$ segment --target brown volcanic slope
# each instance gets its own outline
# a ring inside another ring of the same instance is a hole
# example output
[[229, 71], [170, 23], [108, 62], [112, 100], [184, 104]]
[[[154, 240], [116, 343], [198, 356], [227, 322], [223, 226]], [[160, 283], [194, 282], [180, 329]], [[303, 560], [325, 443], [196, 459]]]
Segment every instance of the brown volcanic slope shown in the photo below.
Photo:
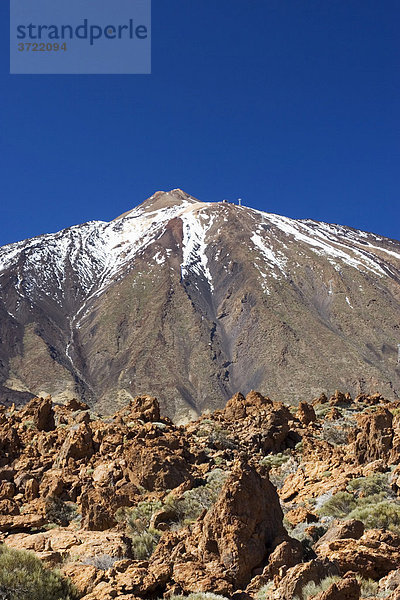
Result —
[[380, 391], [396, 399], [400, 394], [400, 369], [397, 363], [397, 345], [400, 341], [400, 242], [345, 227], [306, 220], [299, 221], [225, 203], [203, 203], [179, 190], [157, 193], [138, 207], [109, 223], [92, 222], [3, 247], [0, 252], [0, 402], [24, 402], [34, 395], [50, 394], [60, 402], [77, 395], [107, 414], [137, 394], [148, 393], [164, 398], [163, 412], [175, 418], [191, 417], [207, 408], [220, 408], [237, 388], [246, 393], [251, 389], [273, 390], [274, 399], [290, 402], [343, 387], [354, 393]]

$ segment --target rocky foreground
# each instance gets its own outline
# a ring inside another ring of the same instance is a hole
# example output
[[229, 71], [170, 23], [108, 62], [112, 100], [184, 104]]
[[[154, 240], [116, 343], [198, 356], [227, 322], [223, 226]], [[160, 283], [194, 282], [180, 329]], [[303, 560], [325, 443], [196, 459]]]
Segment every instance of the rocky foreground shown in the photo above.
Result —
[[160, 415], [158, 401], [148, 396], [135, 398], [126, 408], [107, 418], [94, 415], [85, 404], [72, 399], [65, 405], [54, 405], [50, 398], [37, 398], [21, 409], [0, 407], [0, 536], [7, 548], [33, 551], [49, 568], [57, 568], [72, 580], [83, 600], [125, 600], [167, 598], [208, 591], [227, 598], [267, 600], [278, 599], [357, 600], [362, 597], [400, 599], [400, 401], [388, 402], [378, 394], [354, 398], [340, 393], [290, 408], [252, 391], [245, 397], [237, 393], [224, 408], [181, 427]]

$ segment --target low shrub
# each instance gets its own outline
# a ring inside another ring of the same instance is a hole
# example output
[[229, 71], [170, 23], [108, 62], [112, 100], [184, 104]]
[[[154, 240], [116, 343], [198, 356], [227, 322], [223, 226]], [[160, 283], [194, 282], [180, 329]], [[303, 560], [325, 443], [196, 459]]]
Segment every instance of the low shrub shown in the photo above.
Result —
[[379, 583], [373, 580], [369, 579], [365, 579], [360, 576], [357, 576], [357, 580], [359, 581], [361, 588], [361, 598], [374, 598], [378, 597], [383, 598], [382, 594], [378, 595]]
[[392, 501], [383, 501], [376, 504], [370, 504], [356, 508], [349, 514], [349, 518], [353, 519], [357, 519], [363, 522], [366, 528], [385, 529], [392, 531], [396, 533], [400, 533], [400, 505]]
[[78, 600], [80, 596], [77, 591], [69, 580], [62, 577], [58, 572], [47, 569], [43, 566], [42, 562], [31, 553], [16, 550], [8, 548], [4, 545], [0, 545], [0, 596], [1, 600]]
[[155, 512], [162, 508], [162, 501], [154, 500], [139, 502], [136, 506], [131, 508], [123, 507], [116, 512], [116, 517], [117, 521], [125, 521], [128, 534], [131, 538], [131, 542], [133, 558], [139, 560], [143, 560], [150, 557], [158, 543], [161, 536], [161, 532], [150, 527], [150, 522], [152, 517]]
[[270, 454], [266, 456], [265, 456], [260, 460], [260, 464], [265, 467], [270, 469], [273, 468], [279, 467], [281, 466], [289, 460], [290, 456], [291, 455], [286, 455], [282, 453], [279, 453], [275, 454]]
[[131, 535], [131, 545], [133, 558], [137, 560], [144, 560], [150, 558], [157, 545], [159, 541], [161, 536], [161, 532], [155, 529], [149, 528], [148, 530], [143, 532], [139, 534], [135, 534]]
[[343, 518], [347, 516], [352, 510], [356, 508], [356, 503], [354, 499], [353, 495], [347, 492], [338, 492], [330, 498], [320, 507], [318, 511], [321, 516], [329, 516], [337, 518]]
[[216, 501], [220, 493], [221, 489], [228, 477], [230, 473], [216, 467], [207, 475], [205, 484], [186, 491], [179, 499], [171, 495], [166, 498], [165, 504], [174, 516], [173, 520], [179, 528], [197, 519], [204, 510], [208, 510]]
[[69, 502], [65, 502], [58, 498], [54, 497], [48, 497], [45, 502], [45, 510], [46, 518], [49, 523], [54, 523], [63, 527], [67, 527], [71, 522], [79, 517], [77, 506], [73, 503]]
[[230, 432], [227, 430], [222, 428], [219, 424], [212, 420], [208, 419], [204, 419], [201, 423], [196, 433], [196, 436], [207, 439], [207, 446], [213, 449], [225, 450], [228, 449], [237, 449], [238, 445], [236, 441], [231, 436]]
[[[320, 593], [327, 590], [332, 584], [340, 581], [340, 577], [336, 576], [328, 576], [321, 581], [320, 583], [310, 582], [303, 587], [302, 593], [304, 600], [310, 600]], [[377, 597], [382, 598], [386, 597], [378, 593], [379, 583], [369, 579], [365, 579], [358, 575], [356, 576], [361, 588], [361, 598], [373, 598]]]
[[333, 517], [341, 519], [357, 519], [363, 522], [367, 529], [373, 528], [390, 530], [400, 534], [400, 504], [394, 496], [389, 484], [388, 474], [375, 473], [367, 477], [357, 478], [349, 482], [346, 492], [339, 492], [325, 501], [318, 509], [319, 515]]
[[[268, 458], [274, 456], [280, 457], [277, 462], [281, 462], [280, 466], [275, 466], [270, 469], [269, 474], [270, 481], [278, 488], [282, 487], [287, 477], [291, 474], [295, 473], [299, 466], [299, 462], [293, 456], [287, 455], [276, 455], [270, 455], [264, 458]], [[286, 460], [281, 460], [284, 456]]]
[[256, 600], [268, 600], [271, 591], [274, 586], [274, 583], [275, 582], [271, 581], [261, 587], [256, 593], [255, 596]]
[[349, 439], [349, 435], [352, 429], [351, 425], [343, 422], [343, 420], [332, 422], [325, 422], [323, 425], [322, 434], [321, 438], [334, 446], [339, 446], [347, 444]]
[[93, 565], [97, 569], [105, 571], [111, 568], [114, 564], [116, 562], [123, 559], [121, 557], [117, 557], [106, 554], [101, 555], [97, 555], [90, 557], [85, 558], [80, 560], [81, 564], [86, 565]]
[[318, 584], [313, 581], [311, 581], [305, 585], [302, 589], [302, 595], [304, 600], [308, 600], [320, 593], [327, 590], [332, 584], [338, 582], [341, 578], [337, 576], [328, 576], [319, 582]]
[[382, 494], [389, 496], [393, 495], [389, 483], [388, 473], [374, 473], [369, 476], [357, 478], [350, 481], [347, 486], [347, 490], [353, 493], [358, 497], [380, 496]]

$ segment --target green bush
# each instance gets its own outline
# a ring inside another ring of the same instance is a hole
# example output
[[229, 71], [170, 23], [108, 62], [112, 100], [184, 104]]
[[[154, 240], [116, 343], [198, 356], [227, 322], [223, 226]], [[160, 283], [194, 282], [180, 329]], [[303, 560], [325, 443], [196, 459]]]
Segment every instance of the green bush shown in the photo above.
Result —
[[186, 491], [179, 499], [171, 495], [166, 498], [165, 504], [174, 516], [173, 518], [176, 524], [183, 526], [197, 519], [204, 510], [208, 510], [216, 501], [223, 486], [230, 473], [218, 468], [214, 468], [207, 476], [205, 485], [200, 486]]
[[302, 595], [304, 599], [307, 600], [312, 598], [321, 592], [325, 591], [334, 583], [338, 582], [341, 578], [337, 576], [328, 576], [322, 580], [317, 584], [313, 581], [311, 581], [305, 585], [302, 589]]
[[65, 502], [58, 498], [54, 497], [48, 497], [45, 502], [45, 510], [46, 518], [49, 523], [54, 523], [63, 527], [67, 527], [71, 521], [78, 518], [79, 514], [76, 505], [70, 502]]
[[142, 560], [149, 558], [153, 552], [161, 536], [161, 532], [150, 527], [150, 522], [154, 513], [161, 509], [162, 503], [157, 500], [139, 502], [136, 507], [130, 508], [124, 507], [117, 510], [116, 519], [126, 523], [128, 533], [131, 539], [133, 559]]
[[270, 597], [270, 593], [273, 587], [274, 587], [274, 583], [275, 582], [271, 581], [259, 588], [255, 596], [256, 600], [266, 600]]
[[260, 460], [260, 464], [270, 469], [280, 467], [289, 460], [290, 456], [291, 455], [286, 455], [282, 453], [277, 453], [279, 454], [270, 454], [264, 457]]
[[33, 554], [8, 548], [4, 545], [0, 545], [0, 596], [1, 600], [78, 600], [80, 596], [77, 591], [69, 580], [62, 578], [60, 574], [45, 568], [40, 561]]
[[350, 481], [347, 487], [347, 490], [357, 495], [357, 497], [362, 497], [379, 496], [382, 494], [390, 495], [392, 494], [388, 479], [388, 473], [375, 473], [369, 476], [357, 478]]
[[230, 432], [227, 430], [222, 428], [221, 425], [214, 421], [209, 419], [204, 419], [201, 423], [196, 433], [196, 436], [207, 439], [207, 445], [212, 448], [221, 450], [230, 449], [235, 449], [239, 446], [231, 436]]
[[340, 518], [357, 519], [363, 522], [366, 528], [387, 529], [400, 534], [400, 504], [397, 500], [393, 498], [388, 479], [388, 474], [375, 473], [367, 477], [363, 477], [351, 480], [348, 485], [346, 492], [339, 492], [326, 501], [318, 511], [320, 515]]
[[378, 597], [382, 598], [385, 597], [378, 593], [379, 587], [379, 582], [369, 579], [365, 579], [360, 576], [357, 576], [357, 580], [359, 581], [361, 588], [361, 598], [374, 598]]
[[349, 435], [351, 430], [351, 425], [345, 423], [343, 419], [342, 419], [332, 423], [330, 422], [325, 422], [323, 425], [322, 435], [322, 439], [326, 441], [334, 446], [339, 446], [348, 444]]
[[353, 497], [354, 496], [347, 492], [338, 492], [324, 503], [323, 505], [318, 511], [321, 516], [331, 516], [337, 518], [343, 518], [347, 516], [352, 510], [356, 508], [356, 503]]
[[134, 559], [139, 560], [144, 560], [150, 558], [156, 547], [159, 541], [161, 536], [161, 532], [155, 529], [149, 528], [148, 530], [143, 532], [139, 534], [135, 534], [131, 535], [131, 540], [132, 554]]
[[349, 515], [349, 518], [357, 519], [363, 522], [366, 528], [387, 529], [400, 534], [400, 505], [392, 501], [383, 501], [376, 504], [367, 505], [355, 508]]
[[[303, 587], [302, 592], [304, 600], [307, 600], [312, 598], [321, 592], [323, 592], [329, 588], [332, 584], [340, 581], [340, 577], [335, 576], [327, 577], [317, 584], [311, 581]], [[370, 579], [364, 579], [361, 575], [357, 575], [357, 580], [361, 587], [361, 598], [374, 598], [378, 596], [379, 583]], [[379, 598], [384, 598], [380, 593]]]
[[[320, 592], [325, 591], [334, 583], [338, 582], [340, 578], [336, 576], [331, 576], [324, 579], [318, 584], [310, 582], [303, 587], [302, 591], [302, 595], [305, 600], [311, 599]], [[356, 577], [361, 587], [361, 598], [385, 598], [391, 593], [385, 594], [379, 591], [379, 583], [369, 579], [367, 580], [358, 575]], [[293, 600], [300, 600], [296, 596]]]

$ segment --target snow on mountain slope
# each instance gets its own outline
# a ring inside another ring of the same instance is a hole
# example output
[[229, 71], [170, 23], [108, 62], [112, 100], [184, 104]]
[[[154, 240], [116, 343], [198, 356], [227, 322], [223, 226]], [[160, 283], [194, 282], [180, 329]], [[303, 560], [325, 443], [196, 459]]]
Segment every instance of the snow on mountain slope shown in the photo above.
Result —
[[117, 277], [121, 270], [130, 265], [137, 255], [162, 235], [168, 222], [177, 217], [181, 217], [185, 224], [183, 246], [182, 272], [186, 272], [186, 268], [200, 269], [208, 279], [210, 278], [205, 251], [204, 239], [207, 229], [204, 225], [204, 220], [210, 217], [198, 214], [198, 206], [192, 207], [192, 203], [184, 200], [175, 205], [152, 211], [145, 211], [140, 207], [131, 211], [121, 218], [110, 222], [94, 221], [71, 227], [55, 234], [48, 234], [0, 248], [0, 278], [6, 269], [17, 267], [20, 278], [19, 286], [23, 286], [28, 298], [36, 291], [54, 293], [54, 279], [56, 279], [61, 296], [68, 266], [74, 271], [82, 288], [86, 293], [99, 294]]
[[[71, 268], [85, 294], [99, 294], [149, 245], [162, 235], [168, 223], [175, 218], [180, 218], [183, 223], [182, 257], [181, 270], [183, 280], [191, 272], [204, 275], [212, 292], [213, 286], [207, 253], [207, 235], [214, 222], [222, 219], [217, 209], [222, 206], [181, 200], [174, 205], [148, 212], [139, 206], [120, 218], [109, 223], [94, 221], [71, 227], [55, 234], [48, 234], [0, 248], [0, 279], [7, 269], [16, 267], [18, 275], [17, 290], [32, 299], [37, 291], [54, 294], [54, 280], [59, 285], [56, 294], [57, 302], [61, 304], [67, 269]], [[306, 220], [302, 221], [249, 209], [244, 209], [253, 217], [254, 225], [249, 234], [248, 248], [255, 250], [254, 264], [264, 279], [269, 276], [276, 278], [288, 276], [286, 250], [289, 244], [304, 243], [316, 254], [324, 256], [338, 269], [344, 264], [363, 271], [369, 271], [381, 277], [387, 275], [399, 277], [399, 270], [384, 257], [400, 260], [400, 251], [397, 245], [382, 237], [344, 227]]]

